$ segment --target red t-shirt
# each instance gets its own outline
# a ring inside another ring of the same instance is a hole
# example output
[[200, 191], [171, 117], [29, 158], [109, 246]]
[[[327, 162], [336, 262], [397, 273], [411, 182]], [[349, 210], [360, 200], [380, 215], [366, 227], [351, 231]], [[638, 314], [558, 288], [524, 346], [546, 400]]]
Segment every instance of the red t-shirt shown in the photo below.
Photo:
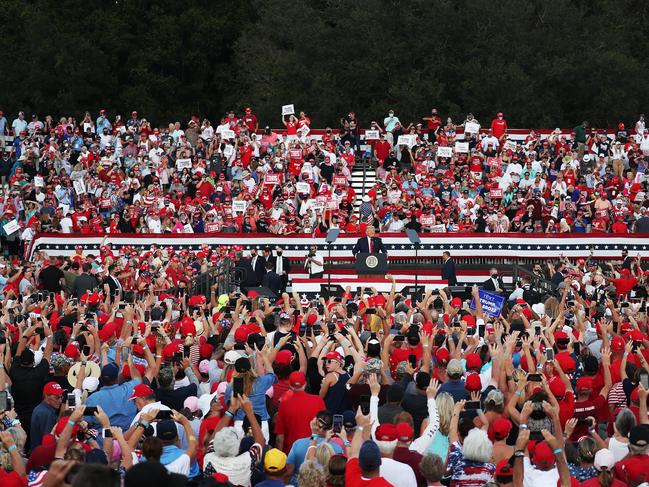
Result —
[[493, 130], [493, 135], [497, 138], [501, 138], [505, 133], [507, 129], [507, 124], [505, 120], [503, 118], [502, 120], [498, 119], [494, 119], [491, 124], [492, 132]]
[[345, 470], [345, 485], [348, 487], [392, 487], [392, 484], [388, 482], [382, 477], [371, 479], [364, 479], [362, 476], [362, 472], [359, 463], [358, 458], [353, 458], [347, 462]]
[[[607, 401], [601, 394], [592, 399], [574, 403], [574, 418], [579, 419], [585, 419], [590, 416], [594, 417], [596, 421], [603, 421], [609, 418], [607, 413], [608, 405]], [[577, 425], [573, 433], [572, 438], [576, 441], [583, 436], [588, 434], [588, 425]]]
[[[594, 477], [581, 483], [581, 487], [602, 487], [598, 477]], [[626, 487], [627, 484], [614, 478], [612, 480], [611, 487]]]
[[318, 396], [301, 391], [295, 391], [290, 397], [282, 401], [278, 410], [275, 428], [275, 434], [280, 434], [284, 435], [283, 451], [287, 454], [290, 450], [292, 445], [296, 440], [310, 436], [311, 432], [310, 426], [310, 422], [316, 415], [320, 411], [326, 409], [323, 399]]
[[[646, 455], [633, 455], [617, 462], [614, 467], [615, 477], [623, 482], [627, 482], [627, 476], [626, 469], [633, 464], [633, 472], [634, 478], [640, 470], [637, 468], [640, 467], [644, 473], [645, 479], [649, 479], [649, 463]], [[631, 485], [631, 483], [627, 483], [624, 485]]]

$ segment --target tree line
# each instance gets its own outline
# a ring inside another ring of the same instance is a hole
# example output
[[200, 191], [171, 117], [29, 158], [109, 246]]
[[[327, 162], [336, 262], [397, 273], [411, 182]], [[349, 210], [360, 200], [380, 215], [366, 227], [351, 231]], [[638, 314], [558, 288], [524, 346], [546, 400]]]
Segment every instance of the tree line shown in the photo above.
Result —
[[495, 2], [488, 0], [272, 0], [197, 0], [186, 2], [163, 0], [118, 0], [113, 2], [62, 0], [4, 0], [0, 15], [3, 43], [0, 65], [0, 108], [12, 119], [19, 109], [28, 113], [81, 116], [86, 109], [95, 115], [101, 107], [124, 116], [134, 109], [158, 126], [178, 119], [184, 124], [192, 113], [216, 121], [229, 108], [240, 114], [246, 105], [252, 106], [262, 125], [281, 126], [281, 106], [291, 103], [311, 116], [314, 127], [337, 126], [341, 117], [354, 110], [364, 126], [383, 118], [390, 107], [404, 122], [422, 118], [434, 107], [460, 123], [470, 111], [485, 125], [501, 110], [512, 127], [571, 127], [586, 119], [594, 126], [613, 126], [619, 122], [634, 123], [648, 98], [648, 3], [641, 0], [502, 0]]

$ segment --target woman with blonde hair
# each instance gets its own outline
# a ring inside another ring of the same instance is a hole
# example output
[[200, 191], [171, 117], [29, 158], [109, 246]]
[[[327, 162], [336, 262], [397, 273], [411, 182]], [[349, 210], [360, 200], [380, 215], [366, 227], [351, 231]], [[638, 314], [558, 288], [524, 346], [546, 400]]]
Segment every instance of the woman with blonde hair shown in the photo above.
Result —
[[306, 461], [300, 466], [298, 477], [298, 484], [301, 487], [325, 487], [325, 474], [321, 465], [314, 461]]
[[[451, 395], [447, 393], [439, 393], [435, 400], [437, 411], [439, 418], [439, 428], [435, 434], [431, 443], [425, 453], [432, 453], [437, 455], [441, 458], [446, 458], [448, 453], [449, 445], [449, 439], [448, 439], [453, 412], [455, 405], [454, 401]], [[428, 420], [424, 420], [422, 424], [422, 432], [427, 425]]]

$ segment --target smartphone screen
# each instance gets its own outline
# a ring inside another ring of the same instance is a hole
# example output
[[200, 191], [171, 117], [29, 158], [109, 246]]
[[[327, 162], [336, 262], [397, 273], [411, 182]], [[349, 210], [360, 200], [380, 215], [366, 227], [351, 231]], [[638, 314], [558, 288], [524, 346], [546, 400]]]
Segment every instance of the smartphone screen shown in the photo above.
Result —
[[374, 308], [368, 308], [365, 313], [366, 314], [371, 315], [376, 314], [376, 309]]
[[415, 354], [410, 354], [408, 357], [409, 362], [411, 367], [414, 368], [416, 368], [417, 364], [417, 359]]
[[640, 375], [640, 383], [643, 387], [645, 389], [649, 389], [649, 375], [647, 374], [644, 374]]
[[147, 322], [151, 320], [151, 311], [149, 310], [145, 310], [144, 313], [144, 318], [145, 322]]
[[333, 418], [333, 429], [334, 433], [338, 433], [337, 434], [341, 432], [343, 427], [343, 415], [334, 415]]
[[183, 353], [184, 357], [190, 358], [190, 353], [191, 349], [190, 345], [184, 345], [183, 348]]
[[172, 411], [170, 410], [161, 410], [157, 412], [156, 419], [162, 419], [160, 420], [167, 419], [171, 419], [172, 415]]
[[528, 374], [527, 379], [530, 382], [542, 382], [542, 379], [540, 374]]
[[97, 411], [97, 407], [91, 406], [86, 406], [85, 410], [84, 411], [84, 416], [93, 416]]
[[7, 391], [0, 391], [0, 411], [6, 411], [8, 408], [8, 395]]
[[579, 342], [574, 342], [573, 344], [573, 348], [574, 352], [576, 355], [580, 355], [581, 345], [581, 343]]
[[75, 395], [70, 393], [67, 397], [67, 405], [68, 409], [74, 409], [76, 406], [76, 397]]
[[370, 396], [368, 395], [361, 395], [360, 398], [360, 404], [361, 410], [364, 415], [368, 415], [369, 414], [370, 404]]
[[466, 401], [465, 404], [465, 410], [477, 410], [481, 408], [481, 406], [480, 401]]
[[482, 324], [481, 324], [479, 325], [478, 326], [478, 333], [479, 337], [484, 338], [486, 325]]
[[102, 430], [102, 434], [103, 438], [112, 438], [112, 433], [110, 429], [109, 428], [105, 428]]
[[128, 361], [128, 356], [129, 358], [130, 351], [128, 347], [122, 347], [121, 350], [120, 354], [121, 362], [124, 363]]
[[244, 393], [243, 388], [243, 378], [241, 377], [234, 377], [233, 380], [233, 384], [232, 388], [233, 394], [237, 395], [235, 394], [241, 395]]
[[540, 326], [536, 326], [535, 329], [535, 334], [536, 336], [540, 336], [541, 334], [542, 328]]
[[551, 348], [547, 348], [545, 351], [547, 361], [550, 361], [554, 360], [554, 350]]

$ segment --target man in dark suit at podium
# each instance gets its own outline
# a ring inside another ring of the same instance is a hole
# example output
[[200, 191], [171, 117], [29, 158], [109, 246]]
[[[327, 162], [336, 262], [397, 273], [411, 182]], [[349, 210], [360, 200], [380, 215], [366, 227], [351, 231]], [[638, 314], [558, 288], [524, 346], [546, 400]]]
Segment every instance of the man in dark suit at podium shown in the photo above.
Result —
[[447, 280], [449, 286], [457, 286], [457, 280], [455, 267], [455, 263], [451, 257], [450, 252], [444, 250], [443, 255], [444, 260], [441, 272], [442, 279]]
[[369, 224], [366, 229], [366, 237], [359, 238], [356, 243], [352, 251], [353, 255], [360, 253], [377, 253], [381, 252], [387, 254], [387, 250], [382, 241], [380, 237], [375, 237], [375, 228]]

